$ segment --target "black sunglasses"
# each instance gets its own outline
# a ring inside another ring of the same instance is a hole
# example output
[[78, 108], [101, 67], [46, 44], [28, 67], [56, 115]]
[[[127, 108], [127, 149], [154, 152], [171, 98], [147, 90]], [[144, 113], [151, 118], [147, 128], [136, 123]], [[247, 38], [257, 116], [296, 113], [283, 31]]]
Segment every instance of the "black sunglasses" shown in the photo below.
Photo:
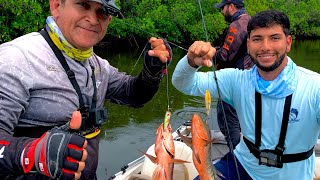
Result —
[[116, 17], [120, 19], [124, 18], [124, 17], [120, 10], [110, 5], [106, 5], [104, 6], [103, 7], [104, 13], [108, 15], [110, 15]]

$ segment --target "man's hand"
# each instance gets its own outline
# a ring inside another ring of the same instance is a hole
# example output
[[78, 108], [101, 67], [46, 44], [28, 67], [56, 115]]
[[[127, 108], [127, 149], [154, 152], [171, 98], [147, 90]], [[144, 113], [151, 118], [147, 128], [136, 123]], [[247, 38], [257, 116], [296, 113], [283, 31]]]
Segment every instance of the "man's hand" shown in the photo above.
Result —
[[155, 57], [157, 57], [163, 62], [161, 63], [166, 63], [166, 62], [171, 60], [172, 56], [171, 58], [172, 54], [171, 49], [167, 42], [160, 38], [158, 39], [154, 37], [151, 37], [149, 41], [149, 42], [151, 45], [151, 50], [148, 51], [148, 55]]
[[188, 51], [187, 56], [190, 66], [194, 67], [201, 66], [205, 66], [210, 67], [212, 66], [212, 62], [211, 60], [215, 53], [216, 53], [216, 49], [210, 45], [212, 44], [208, 43], [210, 42], [196, 41], [189, 47]]
[[72, 115], [71, 120], [67, 124], [60, 127], [56, 127], [45, 133], [39, 138], [29, 142], [24, 149], [21, 155], [21, 162], [24, 172], [27, 173], [31, 171], [31, 170], [35, 170], [42, 174], [54, 179], [79, 179], [81, 175], [81, 171], [85, 168], [85, 161], [88, 155], [86, 150], [87, 142], [83, 136], [74, 133], [70, 133], [68, 129], [76, 130], [80, 128], [81, 122], [82, 121], [80, 111], [75, 111]]
[[[166, 40], [154, 38], [155, 37], [151, 37], [149, 41], [150, 45], [146, 49], [149, 51], [145, 54], [144, 63], [145, 61], [144, 66], [143, 72], [145, 72], [144, 74], [144, 78], [149, 77], [149, 79], [151, 78], [158, 77], [162, 77], [167, 73], [167, 69], [166, 69], [169, 65], [172, 59], [172, 51], [170, 46]], [[153, 79], [152, 82], [150, 81], [153, 85], [154, 83]]]

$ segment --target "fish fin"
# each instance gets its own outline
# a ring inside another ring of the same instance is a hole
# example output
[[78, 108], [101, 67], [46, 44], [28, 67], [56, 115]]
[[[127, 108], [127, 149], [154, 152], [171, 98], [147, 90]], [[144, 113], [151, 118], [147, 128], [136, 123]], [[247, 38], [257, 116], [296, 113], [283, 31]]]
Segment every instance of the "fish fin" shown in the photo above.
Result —
[[173, 163], [180, 164], [187, 163], [191, 163], [191, 162], [180, 159], [172, 159], [171, 163], [172, 162]]
[[158, 162], [157, 158], [151, 155], [145, 153], [145, 157], [146, 155], [154, 164], [158, 164]]
[[192, 143], [192, 138], [190, 138], [181, 134], [181, 133], [178, 129], [177, 132], [178, 135], [184, 143], [190, 147], [191, 147]]
[[157, 158], [144, 152], [140, 150], [139, 151], [141, 152], [147, 157], [155, 164], [158, 164], [158, 162]]

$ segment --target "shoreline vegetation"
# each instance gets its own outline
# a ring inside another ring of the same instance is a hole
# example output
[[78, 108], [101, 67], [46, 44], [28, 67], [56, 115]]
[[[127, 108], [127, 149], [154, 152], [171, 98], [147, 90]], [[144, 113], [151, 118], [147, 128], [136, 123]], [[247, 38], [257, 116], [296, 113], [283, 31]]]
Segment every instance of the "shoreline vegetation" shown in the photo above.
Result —
[[[183, 44], [186, 48], [195, 40], [206, 40], [199, 5], [200, 1], [208, 34], [208, 39], [214, 45], [219, 41], [223, 31], [227, 26], [219, 10], [215, 9], [213, 6], [221, 0], [116, 0], [116, 3], [120, 8], [126, 18], [121, 20], [113, 17], [113, 21], [109, 26], [107, 34], [101, 45], [107, 47], [110, 43], [116, 46], [128, 45], [133, 46], [144, 46], [146, 40], [152, 36], [163, 38], [178, 45]], [[44, 27], [46, 18], [49, 14], [49, 0], [0, 0], [0, 44], [11, 40], [29, 32], [38, 31]], [[246, 9], [251, 16], [260, 11], [268, 9], [276, 9], [287, 13], [290, 19], [291, 25], [291, 33], [295, 39], [320, 39], [320, 5], [318, 0], [245, 0]]]

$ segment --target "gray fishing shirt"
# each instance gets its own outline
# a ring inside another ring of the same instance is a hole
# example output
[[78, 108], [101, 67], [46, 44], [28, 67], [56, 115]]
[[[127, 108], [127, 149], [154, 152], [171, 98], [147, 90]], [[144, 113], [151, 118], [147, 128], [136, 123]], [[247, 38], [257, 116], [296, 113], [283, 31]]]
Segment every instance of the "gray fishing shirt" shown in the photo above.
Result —
[[[65, 71], [48, 44], [40, 34], [35, 32], [28, 34], [8, 43], [1, 45], [0, 52], [0, 83], [0, 127], [11, 133], [15, 126], [49, 126], [60, 125], [66, 122], [71, 117], [71, 113], [79, 108], [79, 99], [75, 90], [69, 80]], [[132, 79], [132, 77], [120, 72], [109, 64], [109, 62], [94, 54], [87, 60], [83, 62], [79, 62], [72, 59], [65, 55], [66, 60], [71, 70], [74, 71], [76, 80], [82, 92], [84, 101], [91, 103], [93, 94], [93, 82], [91, 77], [92, 71], [88, 61], [95, 67], [95, 74], [97, 90], [97, 107], [103, 106], [105, 99], [112, 99], [118, 92], [123, 85]], [[114, 101], [121, 103], [121, 99], [114, 99]]]
[[[19, 157], [25, 141], [16, 139], [12, 137], [15, 128], [32, 127], [51, 127], [64, 124], [71, 119], [71, 113], [79, 109], [79, 98], [64, 69], [48, 44], [39, 32], [33, 32], [6, 43], [0, 45], [0, 140], [7, 141], [20, 148], [16, 149], [16, 154], [12, 153], [12, 157], [4, 157], [12, 159], [0, 159], [0, 166], [4, 168], [0, 172], [19, 172]], [[75, 61], [64, 54], [66, 60], [71, 70], [75, 72], [75, 77], [82, 93], [84, 103], [91, 105], [94, 90], [92, 77], [92, 70], [90, 65], [94, 66], [94, 72], [96, 81], [97, 93], [97, 102], [96, 107], [102, 107], [106, 99], [114, 103], [129, 105], [135, 107], [140, 107], [152, 98], [158, 89], [160, 81], [163, 75], [161, 74], [163, 66], [160, 60], [158, 60], [162, 66], [149, 68], [145, 65], [139, 76], [134, 77], [118, 71], [118, 69], [110, 65], [108, 61], [94, 54], [89, 58], [82, 62]], [[99, 136], [88, 141], [88, 151], [89, 155], [86, 163], [86, 167], [82, 174], [82, 179], [90, 179], [94, 177], [98, 162]], [[149, 60], [154, 58], [146, 56]]]

